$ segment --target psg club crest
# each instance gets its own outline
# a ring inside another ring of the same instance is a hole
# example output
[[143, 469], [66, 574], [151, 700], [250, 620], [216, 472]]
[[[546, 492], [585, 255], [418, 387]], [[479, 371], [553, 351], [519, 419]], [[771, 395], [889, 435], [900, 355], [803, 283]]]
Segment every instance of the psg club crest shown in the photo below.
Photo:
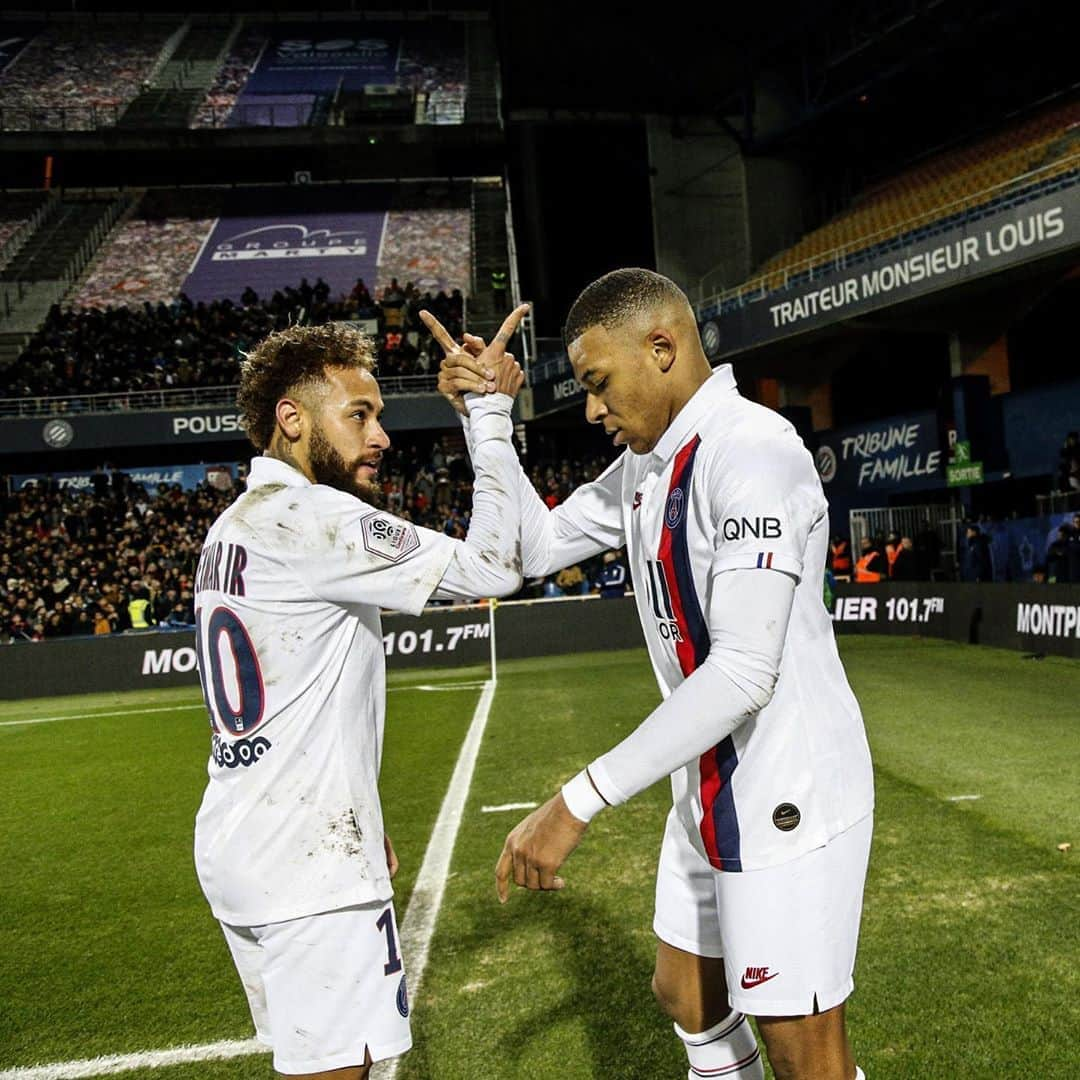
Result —
[[685, 501], [684, 491], [681, 487], [677, 487], [669, 493], [665, 511], [665, 523], [670, 530], [678, 527], [684, 517]]

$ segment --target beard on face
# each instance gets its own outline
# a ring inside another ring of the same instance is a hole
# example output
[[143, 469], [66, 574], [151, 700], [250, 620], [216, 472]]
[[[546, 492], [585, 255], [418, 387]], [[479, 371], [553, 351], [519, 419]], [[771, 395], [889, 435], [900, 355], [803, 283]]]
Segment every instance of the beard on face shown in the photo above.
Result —
[[331, 443], [318, 424], [313, 424], [308, 448], [310, 467], [316, 482], [350, 494], [374, 506], [382, 507], [383, 503], [383, 492], [377, 483], [357, 480], [356, 471], [361, 465], [373, 463], [364, 457], [358, 457], [350, 465]]

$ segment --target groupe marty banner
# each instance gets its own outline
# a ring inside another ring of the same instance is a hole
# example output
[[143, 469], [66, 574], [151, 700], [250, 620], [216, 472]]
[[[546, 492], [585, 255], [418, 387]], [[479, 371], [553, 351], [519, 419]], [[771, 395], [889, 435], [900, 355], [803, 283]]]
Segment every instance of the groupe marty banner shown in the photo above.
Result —
[[332, 296], [350, 292], [357, 279], [363, 277], [370, 287], [374, 286], [378, 256], [386, 227], [387, 213], [296, 214], [288, 218], [258, 217], [228, 217], [218, 219], [202, 247], [182, 288], [195, 302], [227, 298], [237, 302], [248, 285], [262, 297], [270, 297], [275, 290], [296, 286], [304, 276], [312, 285], [320, 275], [329, 285]]

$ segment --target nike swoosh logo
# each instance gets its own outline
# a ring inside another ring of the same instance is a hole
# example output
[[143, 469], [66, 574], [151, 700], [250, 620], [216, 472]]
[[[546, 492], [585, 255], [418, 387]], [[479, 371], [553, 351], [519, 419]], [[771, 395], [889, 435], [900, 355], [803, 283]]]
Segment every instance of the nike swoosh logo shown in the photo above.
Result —
[[745, 990], [753, 989], [776, 977], [781, 973], [777, 972], [763, 977], [749, 980], [745, 975], [741, 978], [741, 987]]

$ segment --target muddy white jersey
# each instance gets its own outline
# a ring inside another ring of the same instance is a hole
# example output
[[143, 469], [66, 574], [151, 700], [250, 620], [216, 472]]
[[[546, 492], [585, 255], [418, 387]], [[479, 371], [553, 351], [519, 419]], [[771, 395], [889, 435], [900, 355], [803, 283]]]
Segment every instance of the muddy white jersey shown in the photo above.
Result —
[[384, 730], [385, 675], [380, 606], [418, 613], [441, 581], [458, 541], [403, 520], [330, 487], [310, 483], [300, 472], [277, 460], [261, 456], [253, 462], [247, 489], [210, 528], [196, 574], [197, 646], [212, 735], [209, 781], [196, 823], [195, 858], [200, 881], [216, 918], [234, 925], [259, 925], [391, 897], [377, 784]]
[[[788, 574], [797, 581], [775, 689], [767, 705], [743, 721], [728, 737], [671, 775], [676, 811], [694, 846], [717, 870], [738, 871], [777, 865], [822, 845], [867, 815], [873, 807], [872, 769], [861, 714], [838, 656], [830, 617], [823, 603], [823, 577], [829, 538], [827, 505], [812, 458], [792, 426], [778, 414], [739, 396], [730, 364], [721, 366], [690, 399], [649, 454], [624, 453], [598, 480], [575, 491], [565, 503], [543, 518], [534, 502], [524, 511], [525, 572], [535, 575], [625, 542], [632, 571], [637, 606], [656, 679], [665, 698], [706, 661], [715, 627], [708, 625], [712, 584], [718, 575], [734, 570]], [[738, 613], [722, 613], [723, 629], [738, 647]]]

